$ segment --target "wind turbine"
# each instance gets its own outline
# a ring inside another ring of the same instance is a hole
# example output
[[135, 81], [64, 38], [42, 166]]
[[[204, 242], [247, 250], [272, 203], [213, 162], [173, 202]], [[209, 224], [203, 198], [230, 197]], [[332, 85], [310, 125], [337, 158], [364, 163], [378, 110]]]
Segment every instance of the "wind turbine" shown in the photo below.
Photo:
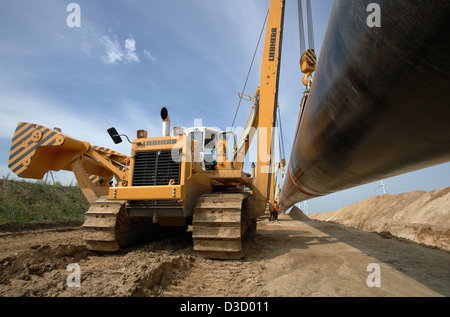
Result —
[[306, 213], [306, 215], [310, 215], [309, 214], [308, 208], [307, 201], [304, 201], [304, 206]]
[[376, 187], [375, 190], [379, 188], [380, 187], [384, 188], [383, 189], [383, 194], [386, 194], [386, 185], [383, 181], [382, 179], [381, 182], [380, 186]]

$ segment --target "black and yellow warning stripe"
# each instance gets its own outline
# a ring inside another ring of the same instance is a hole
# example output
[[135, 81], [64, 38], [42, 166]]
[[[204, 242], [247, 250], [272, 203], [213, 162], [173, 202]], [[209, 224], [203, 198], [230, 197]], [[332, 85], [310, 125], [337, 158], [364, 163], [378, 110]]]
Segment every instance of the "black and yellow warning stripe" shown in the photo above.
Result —
[[307, 61], [312, 64], [316, 64], [317, 60], [316, 54], [315, 54], [314, 50], [310, 49], [308, 49], [308, 51], [307, 49], [305, 53], [306, 59]]
[[95, 184], [96, 183], [100, 181], [102, 179], [99, 176], [95, 175], [88, 174], [88, 177], [91, 182]]
[[105, 147], [93, 146], [93, 149], [98, 152], [102, 152], [104, 153], [118, 155], [122, 155], [121, 153], [117, 152]]
[[9, 159], [8, 166], [14, 173], [20, 177], [27, 168], [33, 157], [36, 149], [40, 146], [49, 146], [54, 144], [60, 134], [56, 130], [50, 129], [40, 125], [24, 122], [20, 122], [17, 126], [12, 140]]

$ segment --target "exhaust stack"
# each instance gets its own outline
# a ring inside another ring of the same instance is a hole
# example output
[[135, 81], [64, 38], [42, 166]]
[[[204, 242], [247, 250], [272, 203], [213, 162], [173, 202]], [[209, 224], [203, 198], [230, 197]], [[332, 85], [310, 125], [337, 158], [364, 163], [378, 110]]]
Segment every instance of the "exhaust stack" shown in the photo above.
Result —
[[161, 117], [163, 121], [162, 124], [162, 136], [170, 136], [170, 119], [169, 117], [167, 108], [163, 107], [161, 110]]

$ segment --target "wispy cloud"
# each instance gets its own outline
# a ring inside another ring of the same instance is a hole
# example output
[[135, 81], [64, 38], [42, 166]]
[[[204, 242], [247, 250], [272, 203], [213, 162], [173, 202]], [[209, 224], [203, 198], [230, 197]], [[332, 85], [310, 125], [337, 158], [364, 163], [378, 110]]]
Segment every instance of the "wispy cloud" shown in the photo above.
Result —
[[[125, 39], [123, 47], [116, 37], [111, 38], [111, 37], [105, 35], [100, 38], [100, 42], [103, 46], [105, 55], [102, 56], [103, 62], [107, 64], [128, 63], [136, 63], [141, 62], [137, 52], [136, 47], [136, 40], [132, 37]], [[143, 54], [146, 59], [153, 62], [156, 62], [156, 58], [147, 50], [143, 50]]]
[[156, 63], [157, 61], [155, 57], [147, 50], [144, 50], [143, 53], [145, 58], [151, 61], [151, 62], [155, 62]]
[[[152, 55], [148, 49], [138, 50], [136, 38], [132, 33], [128, 34], [125, 39], [121, 38], [115, 34], [110, 28], [107, 33], [100, 27], [97, 27], [87, 22], [82, 27], [71, 30], [73, 32], [68, 34], [56, 33], [56, 36], [64, 41], [68, 36], [75, 35], [83, 52], [90, 57], [99, 58], [105, 64], [122, 64], [138, 63], [144, 61], [157, 62], [156, 58]], [[141, 42], [141, 47], [144, 46]], [[3, 47], [0, 48], [4, 51]]]
[[134, 39], [132, 38], [127, 38], [125, 41], [125, 60], [128, 62], [138, 62], [140, 61], [136, 53], [136, 43]]
[[124, 58], [124, 54], [120, 44], [119, 43], [117, 39], [111, 40], [109, 36], [102, 36], [100, 40], [101, 44], [104, 46], [106, 55], [101, 57], [103, 58], [102, 59], [105, 63], [110, 64], [115, 64], [122, 61]]

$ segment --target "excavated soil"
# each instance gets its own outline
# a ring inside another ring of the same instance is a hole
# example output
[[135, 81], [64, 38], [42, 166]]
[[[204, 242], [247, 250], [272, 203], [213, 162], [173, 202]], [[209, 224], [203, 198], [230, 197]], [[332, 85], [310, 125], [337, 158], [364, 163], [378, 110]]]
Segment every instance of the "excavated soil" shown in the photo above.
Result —
[[[266, 219], [259, 220], [256, 237], [246, 243], [246, 257], [240, 260], [215, 261], [199, 257], [193, 252], [190, 234], [159, 241], [152, 241], [112, 254], [103, 254], [87, 250], [82, 241], [82, 231], [77, 227], [0, 233], [0, 296], [5, 297], [176, 297], [259, 297], [376, 296], [450, 296], [450, 253], [446, 250], [421, 244], [389, 234], [381, 234], [350, 228], [340, 224], [309, 219], [298, 210], [293, 210], [290, 215], [280, 215], [279, 221], [270, 222]], [[75, 283], [73, 265], [79, 268], [79, 284]], [[378, 269], [376, 277], [374, 266]]]
[[332, 212], [315, 214], [309, 216], [314, 219], [330, 222], [340, 223], [347, 226], [367, 231], [404, 238], [426, 245], [439, 248], [450, 251], [450, 187], [446, 187], [428, 192], [420, 191], [416, 191], [394, 195], [387, 194], [380, 196], [373, 196], [363, 201], [352, 204], [348, 206]]
[[[200, 296], [262, 296], [261, 285], [262, 264], [252, 260], [234, 261], [213, 261], [196, 256], [192, 249], [191, 239], [187, 236], [151, 242], [112, 254], [89, 251], [83, 243], [81, 228], [62, 228], [55, 230], [40, 230], [18, 233], [0, 233], [0, 264], [0, 296], [12, 297], [23, 296], [54, 297], [58, 296], [121, 297], [163, 296], [167, 297]], [[71, 285], [76, 281], [71, 274], [75, 272], [72, 267], [73, 263], [79, 266], [81, 279], [78, 287]], [[242, 285], [237, 290], [235, 285]]]

